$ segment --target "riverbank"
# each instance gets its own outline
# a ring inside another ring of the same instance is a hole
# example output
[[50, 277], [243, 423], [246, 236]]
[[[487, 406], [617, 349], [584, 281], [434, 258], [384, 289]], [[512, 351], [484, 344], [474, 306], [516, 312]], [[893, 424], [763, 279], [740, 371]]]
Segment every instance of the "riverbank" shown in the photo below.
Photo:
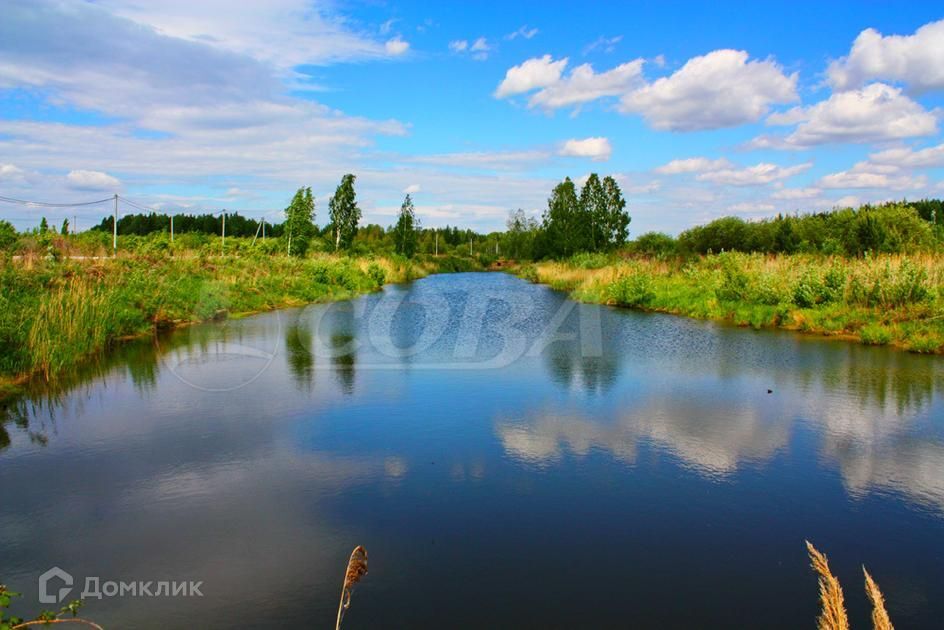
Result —
[[477, 269], [475, 261], [451, 257], [416, 259], [383, 256], [359, 258], [326, 255], [304, 258], [272, 255], [210, 256], [194, 254], [188, 255], [127, 255], [104, 259], [53, 259], [33, 257], [16, 260], [9, 258], [0, 263], [0, 398], [17, 393], [20, 385], [35, 377], [51, 380], [78, 364], [95, 357], [122, 340], [153, 334], [159, 330], [205, 321], [318, 302], [339, 300], [380, 289], [385, 283], [405, 282], [437, 272]]
[[779, 328], [814, 334], [840, 336], [865, 344], [893, 346], [914, 352], [944, 354], [944, 256], [932, 254], [907, 256], [891, 255], [854, 259], [839, 257], [727, 253], [693, 258], [689, 260], [640, 258], [622, 260], [596, 256], [579, 256], [563, 262], [542, 262], [517, 266], [512, 271], [523, 278], [569, 292], [572, 299], [733, 323], [754, 328]]

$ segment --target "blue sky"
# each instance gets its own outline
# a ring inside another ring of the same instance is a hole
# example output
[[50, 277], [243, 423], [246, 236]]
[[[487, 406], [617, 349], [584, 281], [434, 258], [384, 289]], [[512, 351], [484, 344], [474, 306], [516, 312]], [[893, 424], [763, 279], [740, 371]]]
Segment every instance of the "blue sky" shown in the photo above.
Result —
[[[391, 224], [405, 192], [413, 194], [423, 224], [500, 229], [510, 209], [520, 207], [539, 216], [552, 186], [566, 175], [579, 180], [591, 172], [616, 175], [628, 199], [634, 235], [653, 229], [673, 233], [718, 216], [733, 214], [749, 218], [905, 197], [944, 196], [944, 11], [938, 3], [598, 3], [582, 2], [486, 3], [318, 2], [291, 0], [251, 3], [125, 0], [55, 2], [7, 0], [0, 7], [0, 195], [54, 202], [85, 201], [116, 193], [166, 211], [235, 209], [274, 220], [299, 185], [313, 186], [321, 224], [326, 220], [327, 201], [344, 172], [357, 173], [359, 200], [367, 221]], [[80, 227], [97, 221], [106, 208], [42, 209], [0, 204], [0, 216], [26, 228], [44, 214], [55, 220], [78, 214]]]

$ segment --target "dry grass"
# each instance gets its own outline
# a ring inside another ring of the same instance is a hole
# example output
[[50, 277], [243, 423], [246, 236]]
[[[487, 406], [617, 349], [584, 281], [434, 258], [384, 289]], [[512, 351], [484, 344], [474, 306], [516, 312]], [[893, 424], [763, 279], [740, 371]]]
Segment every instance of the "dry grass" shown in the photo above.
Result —
[[819, 577], [819, 583], [821, 607], [821, 613], [817, 620], [817, 626], [819, 630], [849, 630], [849, 624], [844, 604], [844, 600], [841, 586], [838, 580], [831, 572], [829, 568], [827, 558], [808, 541], [806, 541], [807, 548], [811, 561], [811, 566]]
[[876, 583], [866, 569], [863, 566], [863, 571], [865, 578], [865, 587], [866, 593], [873, 607], [872, 616], [873, 628], [876, 630], [895, 630], [885, 607], [884, 598]]
[[340, 629], [344, 614], [350, 606], [351, 602], [351, 596], [353, 588], [362, 577], [367, 574], [368, 560], [366, 550], [361, 546], [357, 546], [352, 552], [348, 562], [343, 583], [336, 624], [336, 630]]
[[[830, 570], [826, 556], [817, 550], [810, 542], [806, 541], [807, 548], [811, 562], [811, 566], [818, 575], [820, 592], [821, 612], [817, 620], [817, 626], [819, 630], [849, 630], [849, 623], [844, 604], [843, 594], [839, 581]], [[884, 597], [872, 577], [863, 567], [865, 578], [865, 590], [873, 608], [871, 616], [874, 630], [895, 630], [885, 607]]]

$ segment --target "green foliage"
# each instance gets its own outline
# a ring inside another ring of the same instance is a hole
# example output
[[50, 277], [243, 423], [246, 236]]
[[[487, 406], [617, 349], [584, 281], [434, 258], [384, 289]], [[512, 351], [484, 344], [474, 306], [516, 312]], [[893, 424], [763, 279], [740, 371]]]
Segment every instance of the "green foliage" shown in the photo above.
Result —
[[286, 219], [284, 227], [286, 242], [286, 251], [291, 255], [302, 257], [306, 254], [309, 248], [311, 239], [317, 230], [314, 225], [315, 211], [315, 202], [310, 187], [303, 187], [298, 189], [290, 204], [285, 210]]
[[375, 262], [371, 262], [368, 267], [367, 274], [376, 284], [379, 287], [384, 285], [386, 280], [386, 272], [380, 265]]
[[626, 202], [618, 185], [613, 177], [607, 176], [601, 181], [596, 173], [591, 173], [577, 197], [575, 184], [568, 177], [555, 187], [548, 202], [548, 208], [543, 217], [543, 231], [535, 238], [534, 257], [568, 257], [579, 252], [607, 251], [625, 244], [628, 233], [629, 217], [625, 210]]
[[[737, 217], [725, 217], [682, 232], [678, 239], [679, 249], [686, 253], [703, 254], [730, 251], [777, 253], [791, 253], [804, 252], [837, 255], [861, 256], [867, 252], [878, 253], [907, 253], [932, 250], [940, 245], [941, 239], [936, 236], [935, 227], [941, 225], [922, 218], [914, 204], [890, 203], [878, 207], [864, 206], [857, 210], [842, 209], [831, 212], [801, 215], [796, 217], [782, 216], [748, 223]], [[939, 215], [927, 210], [936, 222]]]
[[356, 202], [356, 194], [354, 189], [355, 175], [351, 174], [345, 174], [329, 204], [329, 210], [332, 232], [334, 236], [334, 250], [348, 249], [351, 245], [357, 230], [357, 226], [361, 216], [361, 211]]
[[633, 307], [648, 307], [655, 297], [652, 279], [647, 273], [630, 273], [620, 277], [607, 288], [607, 295], [610, 300], [619, 305]]
[[892, 331], [887, 327], [880, 324], [869, 324], [859, 331], [860, 337], [863, 343], [869, 345], [885, 345], [890, 344], [893, 338]]
[[506, 255], [517, 260], [534, 258], [535, 241], [541, 226], [533, 217], [528, 217], [522, 209], [510, 212], [506, 224], [506, 230], [502, 248]]
[[658, 232], [648, 232], [641, 235], [629, 244], [628, 249], [631, 253], [660, 258], [665, 258], [676, 255], [678, 251], [678, 243], [674, 238], [666, 234]]
[[568, 264], [574, 267], [584, 269], [597, 269], [605, 267], [613, 261], [608, 255], [601, 253], [595, 253], [583, 252], [573, 256], [568, 260]]
[[[4, 585], [0, 584], [0, 630], [11, 630], [21, 624], [29, 624], [24, 619], [16, 616], [9, 615], [8, 612], [13, 598], [22, 597], [21, 593], [11, 591]], [[45, 622], [49, 624], [59, 621], [60, 623], [70, 618], [75, 620], [80, 609], [85, 603], [81, 600], [73, 600], [56, 611], [41, 611], [33, 621], [40, 622]], [[84, 625], [90, 625], [87, 621], [79, 620]]]
[[722, 275], [722, 281], [715, 291], [719, 300], [726, 301], [735, 301], [749, 299], [750, 295], [750, 278], [743, 269], [738, 258], [730, 254], [723, 254], [718, 257]]
[[415, 209], [410, 195], [407, 194], [401, 208], [397, 223], [394, 229], [394, 233], [395, 249], [396, 253], [409, 258], [413, 257], [417, 248], [417, 230], [418, 226], [415, 214]]
[[0, 220], [0, 250], [10, 250], [16, 243], [18, 238], [16, 229], [14, 227], [10, 222], [4, 220]]

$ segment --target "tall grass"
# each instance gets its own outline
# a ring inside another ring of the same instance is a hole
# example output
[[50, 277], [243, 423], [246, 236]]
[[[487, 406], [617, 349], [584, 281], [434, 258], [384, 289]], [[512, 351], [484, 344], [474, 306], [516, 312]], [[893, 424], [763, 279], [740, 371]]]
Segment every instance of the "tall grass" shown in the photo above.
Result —
[[755, 328], [778, 327], [813, 333], [841, 335], [875, 345], [892, 344], [915, 352], [944, 353], [944, 257], [939, 254], [893, 255], [851, 258], [810, 255], [774, 255], [727, 253], [690, 259], [615, 259], [600, 267], [600, 257], [556, 262], [542, 262], [518, 268], [521, 277], [569, 292], [575, 299], [726, 321]]
[[[821, 611], [817, 621], [817, 629], [822, 630], [849, 630], [850, 626], [844, 602], [843, 592], [839, 580], [830, 570], [826, 556], [816, 549], [810, 542], [806, 541], [807, 550], [811, 561], [811, 565], [818, 578]], [[883, 595], [867, 570], [863, 567], [866, 593], [872, 605], [871, 617], [874, 630], [894, 630], [891, 620], [886, 610]]]
[[150, 240], [133, 253], [122, 252], [117, 258], [70, 259], [66, 257], [46, 258], [35, 256], [0, 259], [0, 384], [38, 373], [48, 379], [123, 338], [144, 334], [166, 327], [320, 301], [342, 299], [380, 289], [387, 282], [407, 282], [441, 270], [478, 268], [472, 259], [407, 259], [399, 256], [359, 258], [322, 254], [300, 259], [246, 248], [245, 238], [226, 242], [242, 255], [212, 256], [207, 249], [173, 250]]

